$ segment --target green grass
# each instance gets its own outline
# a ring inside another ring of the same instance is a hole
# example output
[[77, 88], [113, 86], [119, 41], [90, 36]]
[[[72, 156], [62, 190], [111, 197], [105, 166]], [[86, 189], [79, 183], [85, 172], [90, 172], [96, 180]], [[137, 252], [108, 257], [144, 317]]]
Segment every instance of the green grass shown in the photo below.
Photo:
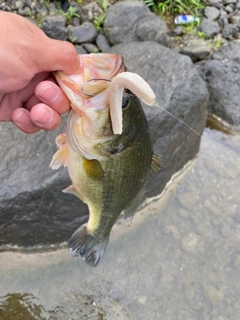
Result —
[[101, 30], [105, 21], [106, 16], [106, 12], [109, 5], [107, 1], [105, 0], [98, 0], [97, 3], [102, 7], [103, 11], [103, 13], [99, 16], [94, 18], [93, 23], [95, 27], [97, 30]]
[[204, 7], [203, 3], [199, 0], [164, 0], [156, 4], [153, 0], [140, 0], [143, 2], [155, 13], [160, 15], [161, 16], [170, 16], [168, 15], [174, 16], [177, 14], [191, 14], [195, 16], [199, 16], [198, 11]]

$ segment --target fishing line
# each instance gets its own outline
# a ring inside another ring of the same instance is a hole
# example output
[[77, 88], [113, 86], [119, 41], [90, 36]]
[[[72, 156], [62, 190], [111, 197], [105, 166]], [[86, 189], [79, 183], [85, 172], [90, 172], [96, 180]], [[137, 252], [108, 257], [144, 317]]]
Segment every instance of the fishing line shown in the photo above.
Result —
[[[223, 150], [215, 144], [208, 138], [206, 137], [202, 137], [204, 136], [200, 134], [195, 130], [188, 124], [182, 120], [178, 118], [170, 112], [164, 108], [157, 104], [154, 104], [154, 107], [157, 107], [161, 109], [169, 115], [175, 119], [180, 122], [188, 128], [198, 136], [209, 143], [213, 146], [219, 151], [222, 153], [224, 153], [229, 156], [229, 152]], [[230, 153], [232, 157], [236, 160], [240, 160], [240, 157], [235, 156], [231, 149]]]

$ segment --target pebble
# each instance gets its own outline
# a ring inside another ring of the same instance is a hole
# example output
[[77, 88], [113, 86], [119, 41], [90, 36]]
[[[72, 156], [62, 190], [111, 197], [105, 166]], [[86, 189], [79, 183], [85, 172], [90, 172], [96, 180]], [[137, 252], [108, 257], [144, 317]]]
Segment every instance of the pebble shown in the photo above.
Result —
[[181, 241], [181, 246], [184, 251], [188, 253], [195, 253], [197, 251], [198, 243], [198, 238], [196, 234], [190, 233], [190, 234], [183, 237]]
[[138, 302], [141, 304], [145, 304], [147, 300], [147, 297], [145, 296], [140, 297], [138, 298]]
[[219, 17], [220, 13], [219, 9], [215, 8], [217, 7], [212, 7], [208, 6], [204, 9], [204, 14], [208, 19], [213, 20], [217, 19]]
[[229, 13], [233, 13], [233, 11], [234, 11], [230, 5], [227, 5], [225, 8], [226, 12]]
[[223, 3], [225, 6], [229, 4], [236, 4], [237, 2], [237, 0], [223, 0]]
[[212, 305], [212, 306], [216, 306], [220, 305], [223, 299], [224, 295], [222, 291], [218, 289], [214, 286], [213, 285], [209, 285], [204, 288], [204, 294], [206, 298], [207, 299], [209, 300]]
[[84, 22], [82, 25], [74, 27], [71, 28], [70, 33], [70, 38], [71, 40], [78, 44], [89, 43], [95, 42], [98, 33], [93, 24], [89, 22]]
[[198, 203], [199, 199], [199, 194], [198, 190], [194, 189], [193, 190], [182, 194], [179, 196], [179, 200], [182, 206], [188, 209], [189, 209], [190, 206], [192, 208]]
[[98, 47], [91, 43], [86, 43], [81, 46], [89, 53], [98, 53], [99, 51]]

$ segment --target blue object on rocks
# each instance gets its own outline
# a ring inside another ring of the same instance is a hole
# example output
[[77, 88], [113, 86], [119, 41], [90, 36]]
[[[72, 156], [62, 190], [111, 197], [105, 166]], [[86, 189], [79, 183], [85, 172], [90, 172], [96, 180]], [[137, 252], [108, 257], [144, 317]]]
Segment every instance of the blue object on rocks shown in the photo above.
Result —
[[174, 22], [174, 23], [178, 25], [183, 24], [189, 24], [195, 22], [199, 22], [199, 18], [195, 17], [191, 15], [179, 15], [175, 17]]

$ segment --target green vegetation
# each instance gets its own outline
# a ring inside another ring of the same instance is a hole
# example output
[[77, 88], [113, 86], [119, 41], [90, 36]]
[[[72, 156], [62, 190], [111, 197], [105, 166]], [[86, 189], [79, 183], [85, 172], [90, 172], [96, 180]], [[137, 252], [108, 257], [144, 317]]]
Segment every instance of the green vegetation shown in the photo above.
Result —
[[223, 43], [223, 39], [222, 39], [217, 38], [213, 39], [213, 45], [212, 50], [215, 51], [221, 47]]
[[165, 14], [169, 15], [180, 14], [192, 14], [196, 16], [198, 16], [198, 11], [203, 8], [204, 8], [204, 6], [201, 2], [201, 0], [166, 0], [157, 4], [157, 10], [158, 10], [160, 14], [164, 15]]
[[197, 17], [199, 15], [198, 12], [201, 9], [205, 7], [201, 1], [202, 0], [164, 0], [156, 4], [153, 0], [142, 0], [153, 12], [163, 17], [174, 16], [177, 14], [191, 14]]
[[78, 18], [80, 17], [78, 13], [77, 13], [75, 8], [71, 6], [70, 6], [66, 12], [62, 12], [62, 16], [63, 15], [67, 18], [68, 22], [71, 22], [75, 16], [76, 17]]
[[105, 0], [101, 1], [97, 1], [100, 6], [102, 7], [103, 11], [103, 13], [101, 15], [94, 18], [93, 23], [94, 25], [97, 30], [101, 30], [103, 26], [106, 16], [106, 12], [108, 7], [108, 2]]
[[202, 39], [205, 40], [206, 36], [204, 32], [198, 32], [198, 36]]

